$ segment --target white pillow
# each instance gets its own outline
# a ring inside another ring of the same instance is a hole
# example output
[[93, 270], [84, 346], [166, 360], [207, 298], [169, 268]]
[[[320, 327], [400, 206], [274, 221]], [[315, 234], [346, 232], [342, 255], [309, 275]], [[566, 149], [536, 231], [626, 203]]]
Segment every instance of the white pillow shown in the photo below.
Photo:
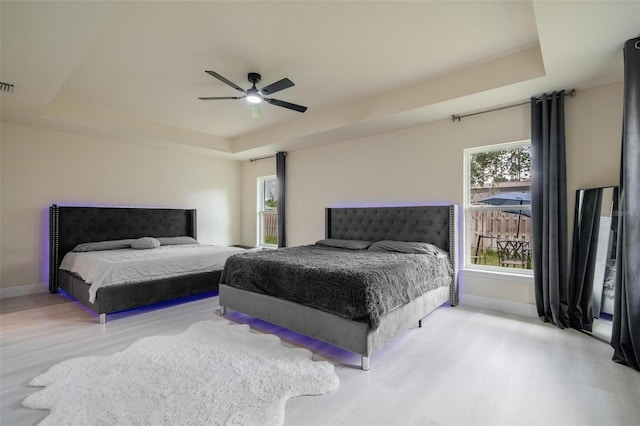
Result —
[[135, 240], [131, 243], [131, 248], [136, 249], [151, 249], [156, 248], [160, 246], [160, 242], [158, 239], [151, 237], [142, 237]]
[[356, 250], [365, 249], [371, 245], [370, 241], [353, 240], [335, 239], [324, 239], [316, 242], [316, 245], [322, 245], [332, 247], [348, 249]]
[[187, 236], [179, 236], [175, 237], [157, 237], [161, 245], [180, 245], [195, 244], [199, 244], [198, 241], [191, 237]]
[[125, 239], [121, 240], [110, 240], [104, 241], [83, 243], [76, 245], [72, 252], [83, 252], [100, 251], [107, 250], [126, 249], [130, 248], [133, 241], [136, 241], [132, 239]]
[[448, 252], [432, 244], [420, 242], [408, 242], [389, 240], [383, 240], [373, 243], [369, 248], [370, 251], [384, 251], [405, 253], [414, 254], [431, 254], [441, 258], [445, 258], [449, 256]]

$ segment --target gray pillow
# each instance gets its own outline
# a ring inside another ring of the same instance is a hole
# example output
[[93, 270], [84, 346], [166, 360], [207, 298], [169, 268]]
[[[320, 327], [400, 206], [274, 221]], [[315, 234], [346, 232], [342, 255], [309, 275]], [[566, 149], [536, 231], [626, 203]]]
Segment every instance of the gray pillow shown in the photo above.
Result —
[[97, 242], [93, 242], [83, 243], [76, 245], [72, 252], [86, 252], [108, 250], [122, 249], [127, 248], [131, 248], [131, 243], [136, 240], [132, 239], [125, 239], [121, 240], [110, 240]]
[[151, 249], [156, 248], [160, 246], [160, 242], [158, 239], [151, 237], [142, 237], [135, 240], [131, 243], [131, 248], [136, 249]]
[[432, 244], [420, 242], [408, 242], [389, 240], [381, 240], [373, 243], [369, 248], [369, 250], [376, 251], [384, 251], [405, 253], [414, 254], [431, 254], [441, 258], [445, 258], [449, 256], [448, 252]]
[[316, 245], [322, 245], [332, 247], [350, 249], [354, 250], [367, 249], [372, 243], [369, 241], [353, 240], [331, 239], [324, 239], [316, 242]]
[[178, 245], [195, 244], [199, 244], [198, 241], [191, 237], [187, 236], [178, 236], [176, 237], [159, 237], [156, 239], [160, 241], [160, 245]]

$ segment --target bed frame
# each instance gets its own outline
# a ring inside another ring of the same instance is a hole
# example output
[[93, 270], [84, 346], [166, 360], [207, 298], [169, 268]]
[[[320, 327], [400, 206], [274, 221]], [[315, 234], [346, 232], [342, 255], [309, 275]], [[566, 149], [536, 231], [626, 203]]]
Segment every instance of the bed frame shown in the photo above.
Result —
[[132, 284], [101, 288], [97, 291], [95, 303], [89, 302], [88, 284], [78, 277], [59, 268], [64, 255], [80, 243], [157, 236], [167, 237], [178, 236], [188, 236], [196, 238], [197, 214], [195, 209], [131, 208], [117, 207], [74, 207], [60, 206], [53, 204], [49, 210], [50, 232], [49, 275], [49, 291], [57, 294], [60, 288], [97, 313], [101, 324], [106, 323], [107, 314], [207, 292], [217, 290], [222, 270]]
[[325, 238], [374, 241], [385, 240], [428, 242], [449, 251], [449, 259], [453, 268], [452, 285], [433, 290], [382, 317], [381, 325], [375, 331], [368, 323], [348, 320], [326, 312], [274, 297], [242, 290], [220, 283], [219, 300], [222, 315], [229, 308], [314, 338], [361, 355], [361, 370], [369, 370], [369, 358], [374, 352], [416, 323], [420, 326], [423, 318], [447, 301], [453, 306], [458, 305], [457, 230], [457, 205], [443, 206], [382, 207], [370, 208], [327, 208], [325, 215]]

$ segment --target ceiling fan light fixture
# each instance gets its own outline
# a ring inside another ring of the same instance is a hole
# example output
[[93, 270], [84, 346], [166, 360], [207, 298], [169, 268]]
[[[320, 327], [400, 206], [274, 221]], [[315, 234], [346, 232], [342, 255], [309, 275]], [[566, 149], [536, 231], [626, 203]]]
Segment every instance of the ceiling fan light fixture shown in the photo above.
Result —
[[[303, 113], [307, 110], [307, 107], [290, 103], [269, 97], [272, 94], [288, 88], [294, 86], [293, 82], [287, 78], [282, 79], [259, 89], [255, 85], [261, 82], [261, 75], [257, 73], [252, 72], [248, 74], [248, 79], [252, 86], [250, 89], [246, 90], [217, 73], [213, 71], [207, 70], [205, 72], [215, 78], [242, 93], [244, 96], [229, 97], [201, 97], [197, 99], [204, 100], [243, 99], [245, 98], [252, 108], [257, 107], [261, 104], [263, 100], [269, 104]], [[251, 113], [255, 114], [257, 110]]]
[[253, 83], [253, 87], [252, 87], [246, 91], [246, 97], [247, 101], [251, 104], [259, 104], [262, 100], [262, 96], [260, 92], [255, 85], [261, 81], [261, 76], [256, 73], [249, 73], [249, 80]]
[[247, 101], [252, 104], [257, 104], [261, 103], [262, 99], [262, 97], [258, 94], [256, 94], [248, 93], [246, 97]]

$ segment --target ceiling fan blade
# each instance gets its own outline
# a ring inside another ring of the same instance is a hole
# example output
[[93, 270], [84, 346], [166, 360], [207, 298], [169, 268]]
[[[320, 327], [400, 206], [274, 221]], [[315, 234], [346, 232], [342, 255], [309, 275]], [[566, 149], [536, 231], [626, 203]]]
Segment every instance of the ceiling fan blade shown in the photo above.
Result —
[[297, 111], [303, 113], [307, 110], [307, 107], [290, 103], [276, 99], [267, 98], [263, 98], [264, 100], [270, 104]]
[[269, 95], [287, 88], [294, 86], [293, 82], [287, 78], [285, 78], [280, 80], [262, 88], [260, 92], [265, 95]]
[[238, 97], [200, 97], [197, 99], [202, 100], [214, 100], [233, 99], [242, 99], [246, 96], [242, 96]]
[[237, 90], [241, 92], [246, 93], [245, 90], [240, 87], [236, 84], [232, 82], [224, 77], [213, 71], [205, 70], [205, 72]]

